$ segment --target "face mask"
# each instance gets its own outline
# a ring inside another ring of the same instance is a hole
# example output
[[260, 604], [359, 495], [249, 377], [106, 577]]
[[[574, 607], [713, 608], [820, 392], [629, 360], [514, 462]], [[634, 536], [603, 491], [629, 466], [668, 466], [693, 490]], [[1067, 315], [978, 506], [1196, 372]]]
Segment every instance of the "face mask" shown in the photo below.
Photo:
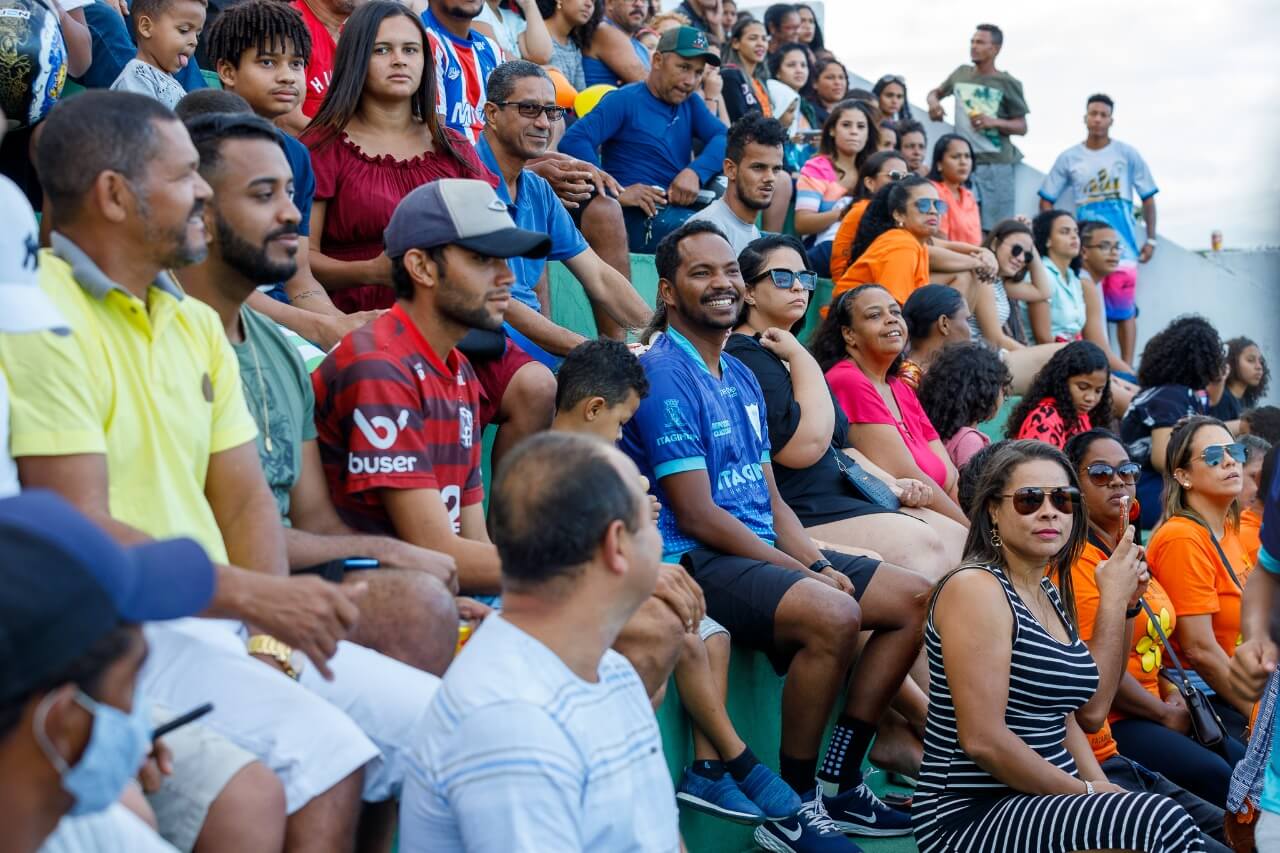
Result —
[[74, 700], [94, 716], [89, 742], [75, 767], [69, 766], [53, 745], [45, 729], [47, 715], [54, 694], [47, 695], [37, 709], [33, 720], [35, 736], [43, 752], [60, 775], [62, 788], [75, 799], [69, 814], [73, 816], [90, 814], [102, 811], [118, 800], [128, 781], [135, 776], [151, 746], [150, 717], [145, 700], [140, 694], [135, 694], [132, 714], [127, 714], [112, 706], [98, 702], [79, 690]]

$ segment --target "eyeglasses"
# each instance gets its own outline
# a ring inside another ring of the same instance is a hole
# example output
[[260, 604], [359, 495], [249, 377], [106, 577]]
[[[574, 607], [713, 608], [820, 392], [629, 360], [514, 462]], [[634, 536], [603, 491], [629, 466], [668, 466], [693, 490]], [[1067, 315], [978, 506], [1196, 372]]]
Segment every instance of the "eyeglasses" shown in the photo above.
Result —
[[1042, 506], [1047, 496], [1054, 508], [1065, 514], [1073, 514], [1081, 499], [1079, 490], [1073, 487], [1057, 487], [1050, 489], [1039, 487], [1023, 487], [1010, 494], [1001, 494], [1000, 498], [1011, 498], [1015, 511], [1022, 515], [1030, 515], [1036, 513]]
[[1118, 242], [1101, 242], [1084, 247], [1088, 249], [1096, 249], [1106, 253], [1121, 250], [1121, 244]]
[[948, 209], [947, 203], [941, 199], [933, 198], [923, 197], [914, 200], [914, 206], [918, 213], [923, 214], [928, 214], [932, 208], [940, 216], [945, 214]]
[[1024, 253], [1030, 256], [1030, 250], [1021, 244], [1016, 244], [1011, 247], [1010, 252], [1012, 258], [1016, 259], [1022, 256]]
[[752, 279], [753, 283], [769, 276], [777, 289], [789, 289], [797, 282], [805, 291], [812, 291], [816, 289], [818, 275], [815, 271], [809, 270], [795, 271], [780, 269], [772, 269], [764, 272]]
[[545, 105], [528, 102], [504, 102], [493, 101], [494, 105], [503, 108], [510, 106], [516, 107], [520, 116], [530, 119], [536, 119], [541, 114], [545, 114], [548, 120], [553, 122], [562, 120], [566, 112], [565, 108], [555, 105]]
[[1200, 453], [1200, 457], [1209, 467], [1216, 467], [1222, 463], [1227, 454], [1238, 463], [1243, 464], [1247, 461], [1248, 451], [1243, 443], [1234, 443], [1208, 446]]
[[892, 170], [886, 175], [891, 182], [898, 182], [909, 176], [912, 173], [904, 171]]
[[1096, 462], [1086, 467], [1086, 473], [1093, 484], [1100, 487], [1108, 485], [1114, 476], [1118, 475], [1125, 484], [1134, 484], [1142, 466], [1133, 462], [1124, 463], [1117, 467], [1101, 462]]

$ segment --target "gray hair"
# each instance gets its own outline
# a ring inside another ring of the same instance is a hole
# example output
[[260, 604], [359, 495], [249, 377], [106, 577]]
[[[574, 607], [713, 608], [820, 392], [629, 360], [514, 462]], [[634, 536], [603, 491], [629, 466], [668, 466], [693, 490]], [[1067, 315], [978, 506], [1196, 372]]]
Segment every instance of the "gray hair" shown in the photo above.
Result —
[[517, 82], [522, 79], [533, 77], [544, 79], [551, 84], [551, 79], [543, 68], [531, 62], [522, 59], [504, 62], [495, 68], [488, 77], [486, 87], [488, 100], [492, 102], [505, 102], [509, 100]]

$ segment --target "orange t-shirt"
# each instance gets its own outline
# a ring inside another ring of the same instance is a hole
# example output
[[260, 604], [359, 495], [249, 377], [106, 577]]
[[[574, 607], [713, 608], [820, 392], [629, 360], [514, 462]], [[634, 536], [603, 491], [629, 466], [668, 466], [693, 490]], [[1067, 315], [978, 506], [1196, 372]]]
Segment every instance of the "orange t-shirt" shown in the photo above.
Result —
[[939, 230], [945, 239], [980, 246], [982, 242], [982, 232], [980, 211], [974, 193], [961, 185], [958, 197], [954, 195], [946, 184], [940, 181], [931, 181], [941, 198], [948, 206], [948, 211], [939, 218]]
[[892, 228], [875, 239], [861, 257], [849, 267], [833, 289], [833, 300], [844, 292], [863, 284], [874, 283], [882, 285], [900, 303], [904, 303], [913, 291], [929, 283], [929, 261], [927, 248], [914, 236], [903, 228]]
[[[1213, 544], [1210, 532], [1188, 517], [1174, 517], [1162, 524], [1154, 533], [1147, 548], [1147, 559], [1154, 579], [1160, 582], [1179, 616], [1211, 615], [1215, 639], [1230, 657], [1241, 640], [1240, 630], [1241, 589], [1232, 579]], [[1228, 525], [1220, 544], [1238, 578], [1243, 582], [1243, 571], [1248, 564], [1247, 557], [1236, 532]], [[1182, 646], [1174, 639], [1176, 650], [1182, 655]]]
[[847, 270], [851, 262], [849, 255], [856, 237], [857, 230], [870, 203], [870, 199], [862, 199], [853, 203], [841, 221], [833, 241], [830, 261], [831, 277], [832, 281], [839, 281]]
[[1246, 509], [1240, 514], [1239, 537], [1248, 561], [1248, 565], [1243, 572], [1237, 571], [1243, 583], [1256, 562], [1261, 547], [1260, 534], [1262, 519], [1257, 512], [1251, 509]]

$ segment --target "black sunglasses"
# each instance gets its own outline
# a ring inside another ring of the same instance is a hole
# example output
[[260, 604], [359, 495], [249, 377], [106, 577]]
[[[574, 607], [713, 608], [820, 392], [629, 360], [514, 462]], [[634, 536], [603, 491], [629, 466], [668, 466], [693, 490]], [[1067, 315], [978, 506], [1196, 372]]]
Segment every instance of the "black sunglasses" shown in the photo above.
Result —
[[793, 282], [798, 282], [805, 291], [815, 291], [818, 276], [817, 272], [810, 270], [794, 271], [782, 269], [771, 269], [761, 273], [752, 280], [753, 283], [769, 276], [777, 289], [789, 289], [793, 286]]
[[1010, 494], [1001, 494], [1000, 498], [1011, 498], [1014, 509], [1021, 515], [1031, 515], [1039, 510], [1047, 497], [1055, 508], [1066, 514], [1073, 514], [1080, 501], [1080, 491], [1073, 487], [1058, 487], [1047, 489], [1040, 487], [1023, 487]]
[[1216, 467], [1222, 463], [1226, 455], [1230, 455], [1232, 459], [1241, 464], [1246, 462], [1248, 454], [1247, 448], [1241, 443], [1214, 445], [1204, 448], [1200, 456], [1209, 467]]
[[1101, 487], [1108, 485], [1114, 476], [1118, 474], [1123, 482], [1130, 485], [1135, 483], [1137, 477], [1141, 470], [1141, 466], [1133, 462], [1126, 462], [1117, 467], [1101, 462], [1096, 462], [1086, 467], [1086, 474], [1094, 485]]
[[1025, 253], [1030, 255], [1030, 250], [1020, 244], [1016, 244], [1011, 247], [1010, 252], [1012, 258], [1019, 258]]
[[520, 116], [530, 119], [536, 119], [539, 115], [544, 113], [549, 121], [561, 121], [564, 117], [566, 109], [556, 105], [544, 105], [535, 103], [521, 102], [493, 101], [496, 107], [503, 108], [510, 106], [516, 107]]

